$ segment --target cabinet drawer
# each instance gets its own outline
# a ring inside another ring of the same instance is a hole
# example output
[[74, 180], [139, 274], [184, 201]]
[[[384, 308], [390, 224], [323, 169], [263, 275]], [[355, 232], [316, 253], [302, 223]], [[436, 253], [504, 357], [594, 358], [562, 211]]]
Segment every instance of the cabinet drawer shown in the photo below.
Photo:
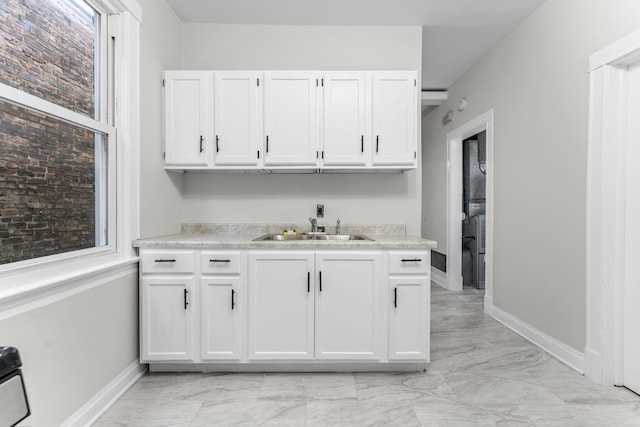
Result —
[[240, 251], [202, 251], [200, 261], [202, 274], [240, 274], [244, 268], [244, 264], [242, 254]]
[[430, 267], [430, 263], [429, 252], [425, 251], [411, 251], [395, 252], [389, 252], [389, 274], [428, 274]]
[[140, 268], [142, 273], [194, 273], [194, 251], [172, 251], [150, 250], [142, 250], [140, 257]]

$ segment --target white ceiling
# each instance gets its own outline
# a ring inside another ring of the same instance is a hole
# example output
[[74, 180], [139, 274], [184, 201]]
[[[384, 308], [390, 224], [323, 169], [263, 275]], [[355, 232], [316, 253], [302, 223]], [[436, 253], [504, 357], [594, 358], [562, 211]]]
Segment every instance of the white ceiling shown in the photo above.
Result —
[[183, 21], [241, 24], [306, 25], [337, 25], [388, 26], [423, 25], [423, 49], [422, 88], [433, 90], [449, 88], [457, 79], [545, 0], [322, 0], [167, 0]]

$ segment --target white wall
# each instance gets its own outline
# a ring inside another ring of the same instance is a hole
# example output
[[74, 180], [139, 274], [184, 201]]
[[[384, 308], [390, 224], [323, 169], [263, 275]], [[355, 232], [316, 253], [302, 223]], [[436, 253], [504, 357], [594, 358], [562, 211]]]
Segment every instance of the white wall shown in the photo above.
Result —
[[149, 237], [179, 232], [182, 219], [182, 210], [181, 203], [183, 187], [183, 178], [181, 174], [166, 173], [163, 168], [162, 89], [162, 70], [179, 68], [182, 23], [168, 4], [163, 0], [137, 0], [142, 9], [143, 23], [141, 29], [141, 80], [141, 149], [140, 230], [141, 237]]
[[21, 425], [33, 427], [46, 427], [59, 425], [66, 420], [112, 380], [138, 359], [138, 303], [137, 274], [134, 273], [48, 305], [0, 321], [0, 343], [18, 348], [23, 364], [23, 374], [32, 414]]
[[[328, 175], [186, 174], [183, 196], [183, 221], [189, 222], [305, 222], [309, 216], [315, 216], [316, 203], [325, 203], [325, 224], [333, 224], [338, 216], [345, 223], [405, 223], [408, 233], [418, 235], [420, 230], [421, 172], [420, 169], [402, 174]], [[421, 55], [421, 27], [365, 27], [279, 26], [200, 24], [185, 24], [182, 29], [182, 69], [315, 69], [338, 70], [372, 70], [401, 69], [416, 70], [420, 79]]]
[[[445, 242], [446, 133], [458, 127], [490, 109], [494, 109], [495, 219], [493, 304], [579, 351], [584, 351], [586, 334], [585, 235], [587, 126], [588, 114], [588, 55], [640, 27], [640, 3], [636, 0], [552, 0], [546, 2], [484, 58], [450, 88], [448, 101], [423, 119], [424, 179], [423, 212], [427, 220], [423, 225], [422, 235]], [[441, 124], [441, 117], [452, 108], [457, 115], [446, 127]], [[454, 108], [462, 97], [466, 97], [470, 105], [461, 114]]]

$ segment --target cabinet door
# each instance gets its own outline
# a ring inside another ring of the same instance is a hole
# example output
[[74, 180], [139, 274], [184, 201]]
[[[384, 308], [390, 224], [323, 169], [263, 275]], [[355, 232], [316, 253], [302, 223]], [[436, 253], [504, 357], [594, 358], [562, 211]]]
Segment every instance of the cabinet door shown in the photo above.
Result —
[[201, 359], [206, 360], [240, 360], [242, 356], [242, 339], [243, 333], [242, 322], [245, 297], [241, 277], [211, 277], [203, 276], [201, 280], [201, 291], [200, 295], [201, 305]]
[[364, 73], [325, 73], [322, 81], [323, 95], [322, 159], [323, 165], [328, 166], [350, 165], [357, 166], [362, 166], [366, 164], [365, 151], [365, 133], [366, 103], [367, 99]]
[[317, 254], [316, 259], [317, 278], [316, 295], [316, 308], [315, 353], [317, 359], [349, 359], [380, 360], [383, 355], [382, 344], [386, 339], [382, 325], [384, 308], [381, 304], [381, 293], [384, 289], [383, 274], [381, 267], [381, 257], [379, 253], [326, 252]]
[[319, 80], [315, 73], [303, 72], [266, 72], [265, 76], [264, 109], [265, 147], [264, 165], [277, 166], [318, 166], [318, 119], [317, 96]]
[[429, 319], [430, 307], [430, 284], [427, 276], [390, 278], [389, 341], [389, 360], [414, 360], [429, 361], [429, 351], [430, 329]]
[[209, 136], [207, 129], [210, 112], [210, 78], [211, 74], [203, 71], [165, 71], [164, 76], [165, 134], [165, 165], [170, 166], [207, 166], [209, 162], [208, 148]]
[[373, 74], [372, 122], [373, 126], [373, 165], [417, 165], [417, 85], [415, 72], [378, 72]]
[[258, 82], [259, 74], [254, 72], [215, 72], [214, 83], [214, 115], [215, 119], [214, 160], [214, 165], [235, 165], [256, 166], [258, 162], [258, 146], [259, 142], [258, 127]]
[[249, 294], [248, 355], [250, 360], [271, 359], [313, 359], [313, 331], [314, 295], [313, 271], [314, 261], [313, 252], [298, 252], [294, 253], [274, 252], [251, 253], [249, 259], [248, 296]]
[[173, 360], [192, 361], [193, 357], [192, 345], [193, 341], [193, 308], [191, 296], [193, 282], [193, 278], [173, 278], [166, 276], [158, 278], [141, 278], [141, 361]]

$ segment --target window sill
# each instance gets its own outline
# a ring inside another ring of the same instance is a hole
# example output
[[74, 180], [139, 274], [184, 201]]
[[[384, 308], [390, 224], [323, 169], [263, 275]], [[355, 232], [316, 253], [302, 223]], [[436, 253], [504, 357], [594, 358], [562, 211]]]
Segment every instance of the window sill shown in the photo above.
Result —
[[29, 310], [46, 305], [120, 277], [137, 273], [138, 269], [138, 257], [119, 257], [115, 254], [111, 255], [98, 257], [91, 260], [84, 259], [74, 260], [46, 268], [27, 268], [16, 274], [4, 274], [0, 276], [2, 283], [0, 287], [0, 320], [8, 318]]

